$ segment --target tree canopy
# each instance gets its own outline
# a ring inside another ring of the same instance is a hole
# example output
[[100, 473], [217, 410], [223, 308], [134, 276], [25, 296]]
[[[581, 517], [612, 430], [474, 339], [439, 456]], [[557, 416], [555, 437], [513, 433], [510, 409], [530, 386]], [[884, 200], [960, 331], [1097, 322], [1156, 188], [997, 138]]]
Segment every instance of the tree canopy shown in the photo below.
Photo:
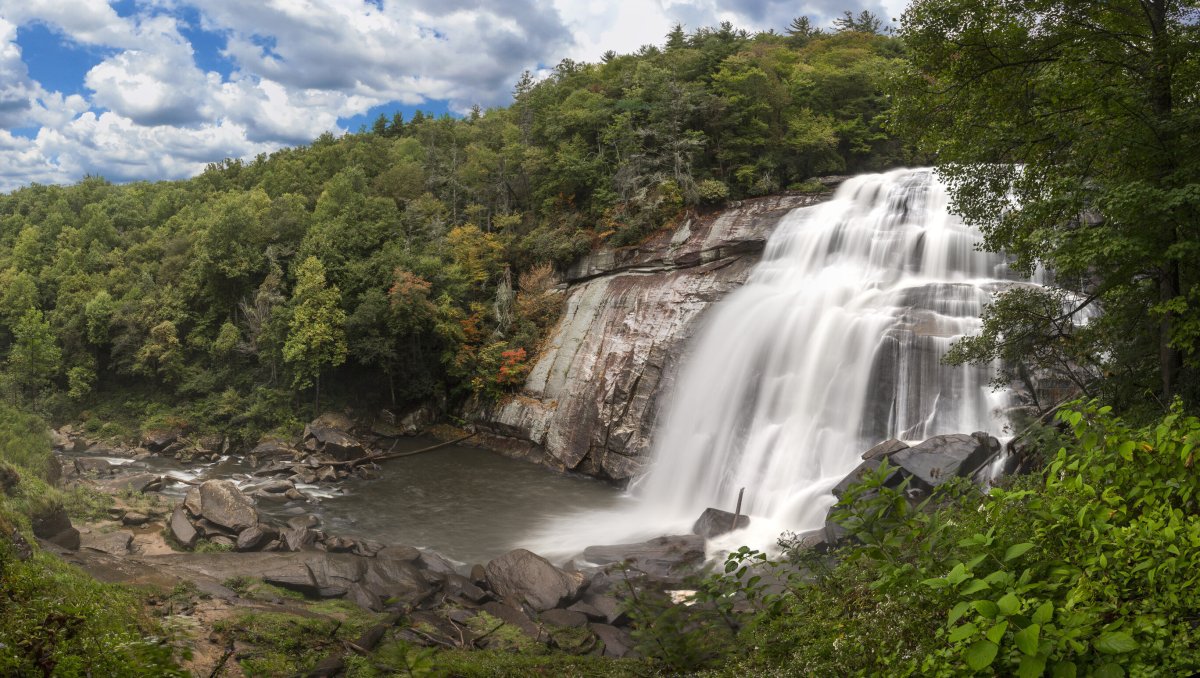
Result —
[[1125, 407], [1156, 396], [1163, 406], [1177, 393], [1196, 403], [1200, 362], [1200, 281], [1195, 263], [1200, 255], [1200, 94], [1200, 11], [1195, 0], [1082, 0], [1078, 2], [975, 0], [916, 0], [903, 17], [901, 35], [912, 56], [897, 84], [897, 131], [936, 157], [940, 173], [948, 180], [957, 211], [984, 231], [986, 248], [1012, 253], [1022, 271], [1050, 268], [1057, 285], [1069, 293], [1041, 292], [1040, 312], [1030, 315], [1029, 291], [1003, 294], [985, 316], [990, 331], [959, 346], [959, 359], [1020, 358], [1035, 346], [1055, 354], [1054, 362], [1076, 367], [1086, 387]]

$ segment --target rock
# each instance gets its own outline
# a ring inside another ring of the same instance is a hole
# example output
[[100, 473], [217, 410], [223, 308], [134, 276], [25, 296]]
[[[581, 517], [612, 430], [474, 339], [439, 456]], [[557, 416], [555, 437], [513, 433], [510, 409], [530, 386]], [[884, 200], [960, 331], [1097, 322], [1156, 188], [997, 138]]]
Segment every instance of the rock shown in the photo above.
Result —
[[[859, 484], [870, 474], [876, 471], [887, 457], [881, 455], [870, 458], [864, 461], [839, 482], [831, 491], [834, 496], [840, 498], [853, 486]], [[894, 469], [883, 482], [886, 487], [894, 487], [900, 484], [905, 476], [900, 469], [893, 464]]]
[[173, 444], [179, 439], [181, 432], [176, 429], [157, 429], [145, 433], [142, 437], [141, 445], [153, 452], [162, 452], [168, 447]]
[[367, 568], [362, 581], [363, 585], [376, 602], [372, 609], [382, 609], [383, 604], [415, 606], [432, 593], [434, 589], [414, 562], [388, 556], [385, 549], [377, 554], [374, 558], [366, 559]]
[[338, 536], [326, 537], [325, 543], [326, 549], [330, 552], [334, 553], [345, 552], [350, 552], [354, 550], [355, 546], [355, 541], [348, 538]]
[[200, 491], [198, 486], [194, 486], [189, 488], [185, 495], [184, 500], [182, 504], [192, 516], [197, 517], [202, 516], [202, 501]]
[[185, 548], [190, 549], [194, 547], [199, 535], [191, 523], [187, 518], [185, 504], [181, 504], [174, 509], [168, 523], [168, 527], [173, 538], [181, 545]]
[[81, 457], [74, 460], [74, 465], [76, 472], [82, 475], [91, 474], [107, 474], [112, 472], [114, 468], [113, 464], [103, 458], [89, 457]]
[[429, 427], [436, 419], [436, 415], [431, 407], [427, 406], [423, 406], [404, 415], [397, 424], [398, 428], [406, 435], [417, 435]]
[[212, 544], [230, 549], [236, 548], [236, 540], [230, 536], [219, 534], [216, 534], [206, 537]]
[[524, 549], [515, 549], [489, 562], [485, 569], [490, 588], [502, 598], [516, 604], [527, 604], [536, 611], [543, 611], [571, 603], [579, 595], [580, 583], [541, 557]]
[[602, 655], [606, 657], [619, 658], [630, 656], [634, 653], [634, 644], [629, 634], [623, 630], [607, 624], [592, 623], [587, 626], [603, 644]]
[[137, 473], [130, 475], [126, 475], [107, 480], [98, 481], [98, 487], [104, 491], [114, 494], [120, 494], [125, 492], [142, 493], [161, 490], [163, 482], [160, 476], [150, 473]]
[[436, 573], [445, 574], [455, 574], [456, 570], [453, 564], [448, 560], [436, 552], [430, 551], [421, 551], [418, 561], [419, 566], [425, 569]]
[[581, 612], [565, 609], [552, 609], [541, 613], [539, 616], [539, 621], [556, 626], [571, 628], [578, 628], [586, 626], [589, 621], [588, 616]]
[[367, 452], [363, 445], [355, 438], [342, 430], [331, 428], [310, 426], [309, 434], [320, 446], [324, 453], [332, 456], [339, 461], [354, 459], [366, 456]]
[[470, 582], [467, 578], [455, 573], [443, 574], [442, 587], [443, 591], [448, 598], [456, 598], [461, 602], [476, 605], [481, 604], [489, 598], [489, 594], [481, 588]]
[[33, 548], [17, 528], [12, 528], [11, 532], [7, 537], [11, 544], [13, 553], [19, 561], [26, 561], [33, 557]]
[[864, 452], [861, 458], [864, 460], [869, 460], [887, 457], [895, 453], [908, 448], [907, 444], [899, 440], [893, 438], [880, 443], [876, 445]]
[[664, 536], [640, 543], [588, 547], [584, 551], [583, 557], [590, 562], [600, 565], [622, 562], [627, 563], [634, 569], [652, 577], [669, 581], [677, 580], [704, 562], [704, 538], [697, 535]]
[[305, 674], [306, 678], [331, 678], [342, 674], [346, 668], [344, 660], [338, 656], [331, 656], [322, 660], [312, 669]]
[[46, 474], [45, 479], [48, 484], [52, 486], [59, 485], [64, 475], [64, 471], [61, 460], [57, 456], [52, 454], [47, 460], [46, 467]]
[[46, 541], [71, 551], [77, 551], [81, 545], [81, 535], [78, 529], [71, 527], [44, 539]]
[[[583, 597], [581, 602], [589, 606], [601, 616], [597, 621], [604, 621], [611, 625], [625, 625], [630, 621], [623, 602], [615, 596], [610, 594], [588, 591]], [[586, 613], [584, 610], [576, 610]]]
[[280, 536], [286, 546], [287, 550], [295, 552], [311, 548], [315, 542], [316, 535], [312, 530], [306, 527], [289, 527], [281, 532]]
[[150, 517], [143, 513], [130, 511], [124, 514], [121, 519], [122, 523], [127, 526], [140, 526], [145, 524], [150, 521]]
[[549, 336], [517, 398], [469, 414], [481, 433], [479, 442], [504, 453], [559, 468], [624, 482], [638, 473], [649, 450], [660, 394], [668, 391], [687, 340], [692, 336], [704, 311], [744, 282], [776, 224], [794, 208], [821, 202], [826, 197], [794, 194], [745, 200], [737, 207], [682, 221], [677, 228], [651, 236], [635, 247], [597, 250], [570, 268], [562, 319]]
[[193, 524], [199, 534], [205, 537], [218, 536], [225, 536], [236, 537], [238, 532], [203, 518], [193, 520]]
[[277, 535], [277, 532], [267, 526], [260, 524], [242, 530], [238, 535], [234, 548], [238, 551], [252, 551], [274, 539]]
[[309, 430], [316, 428], [326, 428], [349, 432], [355, 429], [354, 421], [345, 414], [337, 412], [328, 411], [323, 413], [306, 426], [305, 438]]
[[0, 466], [0, 492], [6, 495], [11, 494], [11, 492], [20, 482], [20, 473], [13, 467], [6, 464]]
[[906, 474], [911, 476], [913, 485], [925, 490], [931, 490], [954, 476], [968, 477], [977, 471], [1001, 450], [998, 441], [993, 446], [987, 438], [983, 440], [966, 434], [952, 434], [933, 437], [913, 447], [897, 452], [890, 457], [891, 461], [901, 467]]
[[486, 572], [484, 566], [480, 564], [473, 564], [470, 570], [469, 577], [471, 582], [477, 585], [486, 585]]
[[316, 597], [319, 591], [319, 587], [310, 570], [303, 560], [292, 558], [285, 558], [274, 555], [268, 566], [260, 575], [264, 582], [276, 586], [301, 593], [310, 597]]
[[200, 485], [201, 513], [205, 519], [228, 528], [236, 532], [258, 524], [257, 512], [249, 498], [237, 489], [233, 482], [226, 480], [208, 480]]
[[609, 621], [608, 617], [597, 608], [590, 604], [582, 600], [570, 605], [566, 610], [583, 614], [589, 621], [604, 622]]
[[317, 516], [310, 514], [304, 514], [306, 515], [296, 516], [287, 520], [287, 525], [292, 528], [314, 528], [320, 525], [320, 520]]
[[248, 454], [259, 459], [268, 459], [278, 457], [293, 456], [295, 450], [292, 442], [274, 438], [268, 438], [259, 442]]
[[741, 529], [748, 526], [750, 522], [749, 516], [743, 515], [736, 516], [736, 526], [735, 522], [735, 515], [730, 512], [710, 507], [705, 510], [692, 527], [692, 533], [708, 539], [730, 532], [736, 529]]
[[384, 549], [384, 545], [378, 542], [364, 539], [359, 539], [354, 548], [355, 554], [367, 557], [376, 557], [379, 552]]
[[124, 555], [128, 553], [132, 538], [132, 534], [125, 531], [115, 531], [107, 533], [92, 533], [82, 536], [81, 541], [82, 547], [115, 555]]
[[333, 467], [329, 466], [323, 466], [316, 472], [316, 482], [336, 482], [338, 478], [337, 474]]
[[73, 527], [66, 509], [61, 505], [54, 505], [46, 509], [33, 514], [31, 518], [31, 527], [36, 538], [49, 539]]
[[543, 641], [543, 635], [537, 625], [527, 616], [516, 608], [492, 601], [481, 606], [481, 611], [489, 614], [508, 625], [514, 627], [532, 639], [539, 641]]
[[254, 490], [264, 493], [276, 493], [281, 494], [285, 493], [290, 489], [294, 489], [294, 485], [291, 481], [283, 480], [270, 480], [256, 486]]

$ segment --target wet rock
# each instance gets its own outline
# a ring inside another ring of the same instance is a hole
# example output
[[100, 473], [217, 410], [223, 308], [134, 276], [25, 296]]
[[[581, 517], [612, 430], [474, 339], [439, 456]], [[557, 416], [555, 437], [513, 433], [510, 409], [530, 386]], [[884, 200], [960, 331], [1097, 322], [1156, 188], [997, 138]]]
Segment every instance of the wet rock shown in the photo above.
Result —
[[317, 472], [315, 476], [316, 482], [336, 482], [338, 478], [337, 474], [333, 467], [327, 466], [322, 466]]
[[107, 533], [90, 533], [81, 537], [81, 547], [116, 555], [124, 555], [128, 553], [132, 538], [132, 534], [125, 531], [116, 531]]
[[289, 441], [273, 438], [269, 438], [261, 441], [253, 448], [247, 454], [258, 459], [271, 459], [279, 457], [288, 457], [293, 456], [295, 449], [292, 443]]
[[867, 460], [888, 457], [895, 453], [908, 448], [910, 446], [897, 439], [890, 439], [876, 445], [864, 452], [861, 458]]
[[350, 552], [354, 550], [355, 545], [355, 541], [348, 538], [337, 536], [332, 536], [325, 539], [325, 544], [328, 551], [333, 553]]
[[174, 510], [169, 521], [168, 526], [172, 537], [181, 545], [185, 548], [190, 549], [194, 547], [199, 536], [196, 530], [187, 518], [186, 510], [183, 504], [179, 504]]
[[313, 449], [318, 449], [340, 461], [355, 459], [365, 456], [367, 452], [363, 444], [345, 430], [331, 427], [310, 424], [305, 435], [306, 441], [315, 441], [316, 445]]
[[705, 509], [693, 526], [692, 533], [708, 539], [739, 529], [746, 527], [750, 524], [750, 516], [742, 515], [736, 516], [736, 526], [734, 513], [710, 507]]
[[74, 459], [74, 465], [76, 472], [82, 475], [93, 474], [106, 474], [111, 473], [114, 469], [114, 465], [107, 460], [102, 458], [90, 457], [82, 457]]
[[255, 490], [258, 492], [274, 494], [276, 493], [281, 494], [286, 493], [288, 489], [293, 489], [294, 485], [291, 481], [283, 480], [272, 480], [256, 485]]
[[912, 484], [924, 490], [931, 490], [954, 477], [968, 477], [977, 471], [1000, 450], [999, 443], [991, 444], [994, 438], [980, 438], [964, 434], [952, 434], [933, 437], [917, 445], [893, 454], [890, 459], [912, 477]]
[[121, 519], [122, 523], [127, 526], [139, 526], [144, 525], [151, 519], [147, 514], [131, 511], [124, 514]]
[[288, 527], [295, 528], [314, 528], [320, 525], [320, 520], [317, 516], [310, 514], [306, 514], [288, 519], [287, 522]]
[[226, 480], [207, 480], [199, 486], [201, 502], [201, 514], [206, 519], [237, 532], [257, 524], [258, 520], [257, 512], [251, 500], [239, 490], [233, 482]]
[[432, 551], [421, 551], [419, 556], [418, 563], [422, 568], [436, 573], [445, 574], [452, 574], [456, 573], [456, 568], [449, 560], [437, 553]]
[[697, 535], [663, 536], [639, 543], [587, 547], [584, 552], [584, 558], [590, 562], [601, 565], [623, 562], [638, 571], [652, 577], [669, 581], [675, 581], [698, 568], [704, 561], [704, 538]]
[[385, 547], [381, 543], [370, 540], [362, 539], [357, 541], [354, 550], [355, 554], [367, 557], [375, 557]]
[[486, 585], [487, 578], [486, 577], [486, 572], [484, 566], [480, 564], [473, 564], [470, 570], [469, 578], [472, 583], [481, 586]]
[[635, 654], [633, 640], [627, 632], [613, 626], [604, 624], [592, 623], [588, 627], [598, 638], [603, 643], [602, 656], [614, 658], [621, 658]]
[[489, 562], [485, 568], [489, 587], [502, 598], [517, 604], [526, 604], [536, 611], [542, 611], [568, 604], [578, 596], [580, 585], [578, 581], [539, 556], [524, 549], [516, 549]]

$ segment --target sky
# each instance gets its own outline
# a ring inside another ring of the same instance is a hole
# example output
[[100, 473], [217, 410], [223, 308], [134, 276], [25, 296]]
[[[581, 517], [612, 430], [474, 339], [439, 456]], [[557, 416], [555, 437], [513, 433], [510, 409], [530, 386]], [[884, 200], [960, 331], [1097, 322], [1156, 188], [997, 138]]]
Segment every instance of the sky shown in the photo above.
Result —
[[746, 30], [784, 30], [793, 17], [805, 15], [824, 27], [844, 11], [868, 9], [886, 19], [899, 18], [905, 0], [250, 0], [0, 0], [0, 193], [25, 185], [73, 183], [89, 173], [117, 182], [187, 178], [226, 158], [248, 159], [287, 146], [303, 145], [327, 131], [339, 134], [368, 126], [381, 113], [464, 113], [476, 104], [484, 108], [509, 104], [513, 86], [524, 70], [542, 74], [565, 58], [594, 62], [608, 49], [627, 54], [646, 44], [661, 45], [672, 26], [681, 22], [688, 31], [726, 21]]

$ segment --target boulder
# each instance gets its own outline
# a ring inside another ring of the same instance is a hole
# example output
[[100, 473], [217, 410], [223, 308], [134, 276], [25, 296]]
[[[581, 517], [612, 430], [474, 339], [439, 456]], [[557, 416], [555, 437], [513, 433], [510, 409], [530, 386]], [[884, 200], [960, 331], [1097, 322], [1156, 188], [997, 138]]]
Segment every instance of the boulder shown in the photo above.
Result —
[[492, 601], [482, 605], [481, 610], [494, 617], [506, 624], [519, 630], [527, 636], [538, 641], [543, 640], [543, 635], [537, 625], [521, 611], [513, 607]]
[[124, 514], [121, 519], [122, 523], [127, 526], [140, 526], [146, 524], [151, 518], [147, 515], [139, 512], [129, 511]]
[[135, 473], [130, 475], [124, 475], [108, 480], [98, 481], [98, 487], [104, 491], [115, 494], [127, 492], [140, 493], [161, 490], [163, 483], [162, 477], [151, 473]]
[[634, 569], [652, 577], [675, 582], [704, 563], [705, 555], [705, 539], [697, 534], [659, 537], [642, 543], [595, 546], [585, 548], [583, 556], [585, 560], [598, 565], [624, 562]]
[[242, 530], [238, 535], [235, 545], [235, 550], [240, 551], [248, 551], [255, 550], [269, 542], [278, 536], [278, 532], [267, 525], [260, 524]]
[[552, 609], [544, 612], [539, 615], [539, 620], [544, 623], [560, 627], [577, 628], [587, 626], [589, 619], [587, 615], [581, 612], [564, 609]]
[[369, 607], [376, 610], [382, 609], [384, 600], [389, 605], [397, 604], [410, 606], [415, 606], [431, 594], [435, 590], [415, 563], [409, 560], [391, 557], [384, 550], [378, 553], [375, 558], [366, 559], [367, 566], [361, 584], [369, 594], [373, 604]]
[[202, 512], [202, 502], [199, 486], [193, 486], [188, 489], [182, 504], [191, 515], [195, 517], [201, 516]]
[[[879, 455], [870, 458], [862, 462], [836, 485], [830, 490], [834, 496], [840, 498], [853, 486], [861, 483], [870, 474], [875, 472], [882, 464], [883, 460], [888, 458], [887, 456]], [[889, 462], [893, 468], [884, 482], [884, 486], [893, 487], [901, 483], [905, 475], [894, 463]]]
[[434, 573], [445, 574], [455, 574], [457, 571], [453, 564], [444, 557], [437, 553], [432, 551], [421, 551], [418, 561], [419, 566]]
[[357, 459], [368, 454], [362, 443], [345, 431], [341, 429], [323, 426], [315, 426], [310, 424], [306, 432], [306, 441], [315, 441], [318, 447], [313, 449], [319, 449], [339, 460]]
[[177, 429], [157, 429], [145, 433], [142, 437], [141, 445], [153, 452], [163, 452], [166, 448], [175, 443], [179, 439], [181, 432]]
[[1000, 451], [999, 442], [991, 443], [996, 439], [988, 437], [982, 438], [964, 434], [951, 434], [933, 437], [917, 445], [893, 454], [890, 459], [912, 478], [912, 485], [920, 489], [931, 490], [954, 477], [970, 477]]
[[[584, 615], [589, 621], [604, 622], [608, 621], [607, 615], [594, 606], [582, 600], [581, 600], [567, 607], [566, 609], [573, 612], [577, 612]], [[587, 596], [585, 593], [585, 600]]]
[[910, 446], [897, 439], [892, 438], [876, 445], [864, 452], [861, 458], [864, 460], [868, 460], [887, 457], [895, 453], [908, 448]]
[[201, 484], [199, 488], [201, 503], [201, 515], [207, 520], [237, 532], [258, 524], [258, 515], [251, 500], [239, 490], [233, 482], [226, 480], [208, 480]]
[[635, 654], [634, 643], [628, 632], [613, 626], [605, 624], [592, 623], [587, 626], [603, 644], [602, 656], [613, 658], [621, 658]]
[[249, 451], [248, 455], [260, 459], [266, 459], [283, 456], [292, 456], [295, 450], [294, 445], [288, 441], [274, 438], [262, 439], [254, 448]]
[[74, 464], [76, 472], [82, 475], [87, 474], [107, 474], [112, 472], [114, 468], [113, 464], [105, 459], [96, 457], [81, 457], [74, 460]]
[[295, 552], [312, 548], [316, 540], [316, 533], [312, 530], [306, 527], [290, 527], [281, 531], [280, 536], [286, 546], [287, 550]]
[[132, 534], [125, 531], [116, 531], [107, 533], [89, 533], [81, 538], [81, 547], [116, 555], [124, 555], [128, 553], [132, 538]]
[[516, 549], [490, 561], [485, 569], [489, 585], [500, 597], [514, 604], [527, 604], [536, 611], [543, 611], [571, 603], [579, 595], [580, 582], [539, 556], [525, 549]]
[[187, 518], [186, 510], [183, 504], [179, 504], [174, 510], [168, 522], [168, 527], [173, 538], [181, 545], [185, 548], [190, 549], [194, 547], [199, 535], [191, 523]]
[[31, 525], [34, 535], [39, 538], [48, 539], [68, 529], [72, 528], [72, 524], [65, 508], [61, 505], [54, 505], [47, 509], [34, 513], [31, 517]]
[[306, 426], [306, 438], [307, 436], [307, 430], [314, 428], [330, 428], [348, 432], [353, 430], [355, 426], [354, 422], [350, 417], [343, 413], [328, 411], [323, 413]]
[[694, 524], [692, 530], [693, 534], [709, 539], [732, 531], [746, 527], [750, 524], [750, 518], [745, 515], [736, 515], [736, 526], [734, 513], [711, 507], [705, 510]]

